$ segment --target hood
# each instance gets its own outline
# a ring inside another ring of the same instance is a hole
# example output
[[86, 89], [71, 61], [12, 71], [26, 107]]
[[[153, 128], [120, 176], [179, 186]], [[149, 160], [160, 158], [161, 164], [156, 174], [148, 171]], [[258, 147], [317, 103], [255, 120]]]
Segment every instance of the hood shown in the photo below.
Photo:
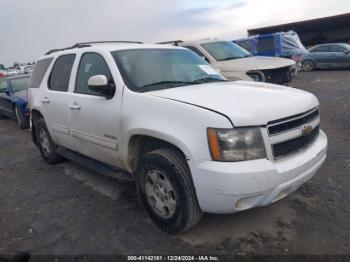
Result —
[[316, 97], [310, 93], [293, 88], [270, 84], [246, 81], [237, 81], [233, 82], [224, 82], [187, 86], [164, 90], [149, 92], [147, 94], [154, 96], [191, 104], [216, 111], [227, 116], [235, 126], [248, 126], [265, 125], [269, 122], [303, 113], [318, 106], [318, 101]]
[[296, 64], [294, 60], [283, 58], [273, 57], [255, 56], [243, 58], [224, 61], [220, 61], [215, 63], [215, 67], [217, 67], [224, 72], [227, 71], [242, 71], [261, 70], [281, 68], [283, 67], [292, 66]]
[[23, 89], [25, 90], [21, 90], [14, 93], [15, 96], [20, 98], [26, 101], [28, 101], [28, 89]]

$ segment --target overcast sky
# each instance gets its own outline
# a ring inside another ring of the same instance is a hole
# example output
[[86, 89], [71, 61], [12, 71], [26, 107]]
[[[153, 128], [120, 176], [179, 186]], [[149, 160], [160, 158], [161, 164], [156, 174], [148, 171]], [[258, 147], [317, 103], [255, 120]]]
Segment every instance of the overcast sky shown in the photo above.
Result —
[[80, 41], [103, 40], [138, 40], [146, 42], [152, 42], [179, 39], [190, 40], [200, 38], [216, 37], [226, 39], [233, 39], [237, 37], [246, 36], [246, 29], [327, 16], [350, 12], [350, 0], [215, 0], [90, 0], [0, 0], [0, 63], [11, 66], [15, 61], [22, 62], [34, 61], [50, 49], [68, 46]]

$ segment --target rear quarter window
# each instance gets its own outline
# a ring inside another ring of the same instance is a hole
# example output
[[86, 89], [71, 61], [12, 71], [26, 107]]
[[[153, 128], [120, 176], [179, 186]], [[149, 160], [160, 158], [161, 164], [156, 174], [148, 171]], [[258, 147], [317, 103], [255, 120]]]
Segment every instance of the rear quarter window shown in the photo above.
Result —
[[30, 82], [29, 88], [39, 88], [44, 77], [53, 59], [54, 58], [47, 58], [45, 59], [39, 60], [34, 68]]

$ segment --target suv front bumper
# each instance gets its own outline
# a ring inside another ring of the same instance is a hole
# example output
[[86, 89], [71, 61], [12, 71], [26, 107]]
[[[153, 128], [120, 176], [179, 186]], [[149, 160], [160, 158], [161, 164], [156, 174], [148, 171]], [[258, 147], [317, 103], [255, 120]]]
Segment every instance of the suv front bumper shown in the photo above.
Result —
[[327, 137], [324, 132], [320, 131], [319, 137], [308, 149], [292, 157], [276, 161], [265, 159], [232, 163], [208, 161], [192, 160], [189, 163], [193, 178], [199, 204], [203, 212], [223, 214], [238, 212], [260, 206], [265, 206], [275, 202], [283, 198], [296, 190], [303, 184], [313, 177], [326, 159], [327, 143]]

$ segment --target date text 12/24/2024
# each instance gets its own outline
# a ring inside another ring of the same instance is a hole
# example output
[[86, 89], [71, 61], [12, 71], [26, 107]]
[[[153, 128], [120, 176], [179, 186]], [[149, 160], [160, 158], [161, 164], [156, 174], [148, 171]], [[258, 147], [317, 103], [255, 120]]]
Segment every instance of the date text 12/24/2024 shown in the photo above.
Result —
[[214, 256], [128, 256], [128, 261], [220, 261], [220, 259], [218, 257]]

